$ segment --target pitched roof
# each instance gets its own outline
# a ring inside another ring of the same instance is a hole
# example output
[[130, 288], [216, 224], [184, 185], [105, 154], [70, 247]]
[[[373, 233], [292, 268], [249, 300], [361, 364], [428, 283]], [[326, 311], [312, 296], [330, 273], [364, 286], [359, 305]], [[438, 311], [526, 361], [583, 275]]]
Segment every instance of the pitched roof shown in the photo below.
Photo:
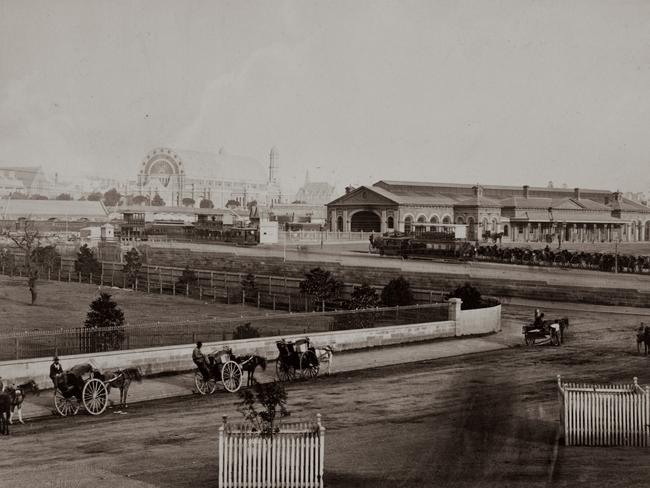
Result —
[[456, 204], [456, 206], [466, 206], [489, 207], [493, 207], [498, 208], [502, 207], [501, 202], [487, 197], [474, 195], [474, 196], [465, 199], [459, 200]]
[[16, 200], [8, 199], [0, 201], [0, 216], [8, 220], [15, 220], [19, 218], [31, 218], [35, 220], [46, 220], [50, 218], [69, 219], [69, 220], [85, 218], [85, 219], [102, 221], [106, 219], [108, 215], [108, 211], [102, 202], [97, 201], [31, 200]]
[[625, 198], [621, 198], [620, 200], [613, 200], [607, 204], [607, 208], [615, 210], [637, 212], [650, 213], [650, 207], [642, 204]]

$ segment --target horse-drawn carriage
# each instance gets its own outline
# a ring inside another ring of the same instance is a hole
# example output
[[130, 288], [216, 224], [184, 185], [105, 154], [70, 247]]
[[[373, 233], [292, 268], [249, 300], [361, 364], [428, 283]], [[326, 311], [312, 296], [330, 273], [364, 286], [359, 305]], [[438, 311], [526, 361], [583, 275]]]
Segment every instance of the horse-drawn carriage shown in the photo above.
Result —
[[292, 341], [281, 340], [276, 342], [279, 353], [276, 363], [276, 368], [277, 376], [280, 381], [287, 381], [295, 379], [297, 377], [308, 378], [317, 377], [320, 367], [320, 362], [315, 348], [311, 346], [309, 338]]
[[207, 355], [207, 365], [208, 373], [207, 377], [198, 369], [195, 374], [195, 385], [199, 393], [203, 395], [215, 393], [217, 384], [220, 380], [225, 389], [230, 392], [236, 392], [240, 389], [242, 382], [242, 368], [237, 359], [230, 348], [225, 348], [220, 351], [214, 352]]
[[57, 412], [62, 416], [69, 416], [76, 415], [82, 406], [90, 415], [99, 415], [104, 412], [108, 404], [109, 387], [104, 376], [96, 369], [89, 364], [83, 364], [75, 366], [56, 377], [56, 386], [54, 394], [54, 404]]
[[522, 332], [526, 345], [530, 346], [537, 345], [550, 344], [554, 346], [558, 346], [564, 341], [564, 334], [569, 325], [568, 317], [554, 320], [541, 320], [536, 323], [527, 324], [522, 327]]

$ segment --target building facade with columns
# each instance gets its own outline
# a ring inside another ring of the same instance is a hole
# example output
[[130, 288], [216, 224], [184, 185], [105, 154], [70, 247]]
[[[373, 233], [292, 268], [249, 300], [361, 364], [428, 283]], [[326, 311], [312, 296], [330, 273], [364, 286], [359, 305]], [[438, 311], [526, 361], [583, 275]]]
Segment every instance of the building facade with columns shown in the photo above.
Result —
[[253, 158], [229, 154], [222, 148], [216, 153], [212, 153], [166, 148], [156, 148], [149, 152], [140, 164], [134, 195], [143, 195], [152, 198], [157, 194], [163, 199], [166, 205], [181, 206], [184, 198], [190, 198], [194, 200], [197, 207], [202, 199], [211, 200], [215, 207], [225, 207], [229, 200], [236, 200], [243, 206], [252, 201], [268, 205], [282, 200], [279, 175], [280, 167], [280, 155], [278, 149], [274, 147], [270, 149], [268, 167]]
[[411, 233], [418, 229], [428, 230], [436, 224], [467, 224], [467, 237], [474, 240], [482, 240], [487, 233], [503, 233], [503, 240], [515, 242], [546, 241], [559, 236], [564, 241], [581, 242], [650, 241], [650, 207], [624, 198], [620, 191], [530, 187], [526, 185], [519, 187], [513, 186], [407, 182], [382, 180], [372, 185], [351, 189], [327, 205], [329, 226], [332, 231], [400, 232]]

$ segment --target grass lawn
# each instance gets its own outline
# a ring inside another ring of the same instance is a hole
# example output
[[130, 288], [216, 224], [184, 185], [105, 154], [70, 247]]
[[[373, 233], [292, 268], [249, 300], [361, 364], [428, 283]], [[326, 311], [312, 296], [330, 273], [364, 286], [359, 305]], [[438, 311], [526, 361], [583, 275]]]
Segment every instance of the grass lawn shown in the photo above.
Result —
[[[98, 295], [100, 289], [95, 285], [40, 280], [38, 284], [38, 298], [35, 306], [30, 306], [30, 297], [25, 278], [12, 278], [0, 275], [0, 333], [4, 332], [82, 327], [90, 304]], [[110, 293], [123, 311], [128, 324], [136, 324], [158, 322], [182, 322], [217, 318], [221, 319], [270, 314], [271, 310], [245, 306], [206, 302], [180, 296], [159, 295], [136, 292], [107, 287], [102, 287], [102, 291]]]

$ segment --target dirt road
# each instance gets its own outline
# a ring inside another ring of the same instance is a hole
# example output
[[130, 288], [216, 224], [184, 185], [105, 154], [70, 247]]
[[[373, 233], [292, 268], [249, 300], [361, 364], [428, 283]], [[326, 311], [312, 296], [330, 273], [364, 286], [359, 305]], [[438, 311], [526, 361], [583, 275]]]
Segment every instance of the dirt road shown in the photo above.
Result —
[[[645, 487], [650, 479], [649, 451], [641, 449], [573, 448], [557, 446], [558, 413], [556, 375], [579, 381], [628, 382], [636, 375], [641, 383], [650, 383], [650, 358], [637, 355], [633, 332], [641, 317], [576, 311], [568, 314], [572, 322], [567, 343], [561, 347], [514, 348], [502, 351], [341, 374], [289, 385], [289, 404], [293, 419], [309, 419], [321, 411], [326, 425], [326, 485], [341, 487], [413, 486], [476, 487], [598, 486]], [[212, 397], [188, 397], [135, 405], [125, 414], [108, 413], [101, 417], [51, 418], [14, 427], [11, 438], [0, 438], [0, 486], [80, 486], [142, 487], [217, 486], [217, 428], [224, 413], [238, 420], [235, 395], [218, 394]], [[527, 307], [505, 306], [505, 334], [513, 334], [530, 311]]]

